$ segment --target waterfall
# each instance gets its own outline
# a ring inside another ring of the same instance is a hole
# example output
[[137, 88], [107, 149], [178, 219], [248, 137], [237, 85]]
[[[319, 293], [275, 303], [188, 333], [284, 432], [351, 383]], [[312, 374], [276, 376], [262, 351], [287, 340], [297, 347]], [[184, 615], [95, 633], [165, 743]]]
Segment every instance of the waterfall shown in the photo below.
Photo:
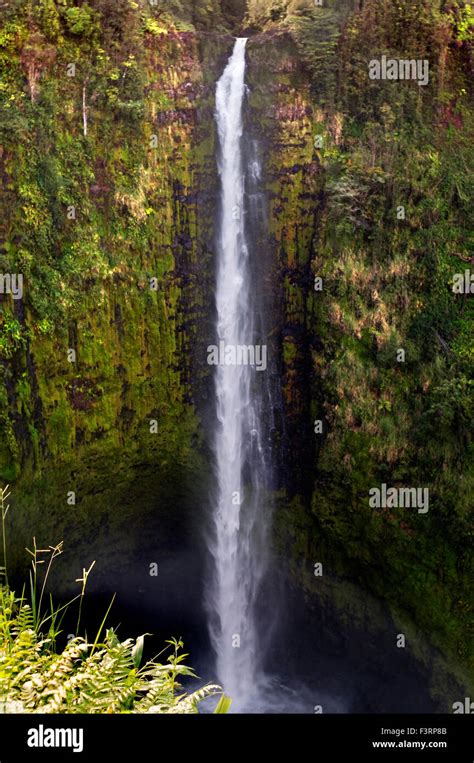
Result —
[[[256, 608], [258, 595], [266, 568], [268, 512], [264, 492], [267, 483], [268, 459], [262, 412], [266, 372], [266, 346], [257, 343], [255, 312], [253, 305], [255, 297], [250, 271], [251, 244], [247, 239], [245, 220], [246, 213], [245, 194], [246, 176], [243, 157], [243, 107], [246, 90], [245, 79], [246, 39], [237, 39], [232, 55], [216, 87], [216, 119], [219, 143], [218, 164], [221, 197], [217, 241], [216, 307], [217, 319], [216, 331], [220, 358], [215, 370], [215, 394], [217, 421], [213, 448], [216, 470], [216, 491], [212, 515], [212, 533], [209, 543], [213, 566], [207, 593], [207, 603], [211, 641], [216, 655], [218, 680], [233, 700], [233, 709], [242, 709], [255, 692], [262, 674]], [[250, 186], [258, 174], [254, 159], [248, 170]]]

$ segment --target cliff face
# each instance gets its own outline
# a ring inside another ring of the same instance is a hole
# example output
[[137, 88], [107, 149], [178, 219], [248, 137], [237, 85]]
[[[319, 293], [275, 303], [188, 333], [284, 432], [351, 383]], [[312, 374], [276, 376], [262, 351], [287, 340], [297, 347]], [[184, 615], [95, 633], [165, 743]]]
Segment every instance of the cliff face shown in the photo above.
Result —
[[[19, 301], [6, 294], [3, 301], [1, 381], [2, 410], [1, 477], [15, 484], [12, 530], [15, 541], [14, 566], [34, 533], [42, 545], [64, 538], [69, 553], [79, 543], [78, 554], [94, 556], [114, 538], [108, 559], [133, 552], [133, 538], [140, 535], [153, 512], [172, 516], [177, 525], [187, 510], [186, 485], [206, 483], [198, 445], [200, 437], [193, 397], [198, 396], [205, 354], [196, 351], [197, 338], [209, 331], [213, 275], [211, 253], [216, 182], [213, 117], [214, 86], [232, 45], [231, 38], [180, 32], [171, 27], [138, 28], [137, 14], [120, 18], [122, 35], [99, 39], [66, 28], [12, 17], [4, 33], [4, 57], [13, 57], [8, 119], [3, 123], [2, 172], [7, 191], [2, 198], [3, 271], [23, 274], [25, 292]], [[42, 52], [54, 44], [54, 59]]]
[[[460, 167], [473, 161], [468, 145], [472, 134], [472, 90], [468, 84], [473, 52], [463, 43], [461, 30], [465, 9], [445, 8], [441, 14], [428, 5], [395, 10], [390, 4], [365, 3], [362, 11], [349, 17], [337, 50], [340, 58], [339, 95], [334, 101], [321, 91], [322, 113], [316, 115], [315, 131], [322, 137], [321, 162], [325, 185], [313, 238], [312, 275], [321, 278], [321, 289], [307, 289], [306, 343], [312, 357], [312, 421], [322, 422], [314, 434], [316, 455], [310, 514], [302, 515], [296, 504], [287, 518], [294, 528], [301, 516], [300, 552], [295, 554], [310, 589], [324, 598], [328, 579], [321, 585], [302, 560], [324, 561], [334, 575], [360, 582], [389, 606], [400, 633], [412, 627], [411, 622], [458, 665], [469, 664], [471, 637], [468, 629], [471, 563], [465, 550], [469, 546], [472, 488], [469, 423], [473, 408], [469, 377], [472, 373], [472, 345], [465, 332], [472, 323], [472, 300], [454, 293], [453, 278], [469, 260], [465, 219], [469, 180]], [[388, 50], [395, 57], [429, 60], [430, 81], [425, 90], [414, 82], [373, 84], [366, 74], [369, 59], [379, 58]], [[369, 504], [370, 491], [382, 486], [423, 488], [429, 496], [428, 510]], [[317, 41], [309, 41], [308, 25], [298, 28], [307, 50], [319, 51]], [[439, 707], [450, 710], [449, 703], [439, 681]], [[413, 634], [412, 649], [422, 653], [418, 638]], [[402, 32], [400, 13], [407, 22]]]
[[[245, 23], [254, 33], [248, 45], [247, 128], [262, 161], [265, 204], [256, 260], [275, 365], [278, 480], [276, 487], [275, 547], [294, 586], [306, 593], [308, 608], [331, 613], [386, 635], [389, 616], [395, 632], [410, 634], [412, 651], [444, 687], [444, 666], [421, 643], [426, 636], [459, 666], [468, 658], [468, 527], [469, 385], [468, 304], [453, 296], [449, 279], [463, 264], [468, 191], [464, 175], [471, 119], [465, 98], [471, 56], [455, 18], [406, 11], [405, 36], [387, 3], [330, 3], [324, 8], [292, 3], [250, 3]], [[207, 11], [168, 6], [168, 12], [127, 2], [98, 2], [77, 8], [41, 1], [31, 13], [3, 10], [5, 22], [0, 38], [0, 66], [4, 69], [0, 159], [4, 191], [1, 198], [1, 272], [24, 275], [23, 299], [4, 293], [0, 307], [0, 478], [15, 485], [10, 521], [11, 564], [20, 569], [33, 534], [41, 547], [62, 539], [75, 571], [97, 557], [95, 583], [104, 590], [146, 585], [149, 563], [158, 560], [181, 593], [201, 594], [202, 567], [197, 550], [211, 482], [207, 437], [212, 420], [212, 382], [205, 351], [213, 332], [213, 226], [218, 188], [215, 159], [214, 90], [233, 44], [229, 33], [242, 23], [242, 5], [210, 3]], [[414, 84], [383, 90], [367, 79], [365, 49], [375, 56], [390, 46], [401, 55], [412, 50], [433, 62], [431, 90]], [[430, 512], [370, 508], [369, 490], [382, 484], [430, 488]], [[169, 610], [183, 605], [178, 596], [162, 589], [156, 600]], [[317, 562], [323, 563], [323, 578], [313, 575]]]
[[[248, 49], [249, 103], [263, 155], [268, 205], [268, 238], [260, 256], [273, 252], [263, 269], [267, 283], [267, 311], [279, 367], [281, 437], [277, 451], [280, 492], [276, 495], [275, 546], [297, 589], [306, 590], [305, 608], [322, 617], [330, 639], [337, 629], [344, 653], [350, 653], [355, 631], [366, 641], [365, 655], [373, 666], [401, 633], [409, 640], [409, 654], [418, 661], [438, 710], [449, 710], [466, 679], [459, 667], [469, 659], [466, 607], [469, 596], [469, 563], [463, 549], [469, 538], [468, 429], [439, 423], [450, 446], [440, 444], [433, 431], [442, 406], [451, 423], [454, 404], [458, 425], [469, 407], [463, 334], [464, 306], [448, 295], [447, 271], [458, 268], [457, 257], [464, 248], [463, 222], [458, 210], [458, 192], [448, 179], [454, 141], [462, 152], [466, 147], [464, 131], [445, 134], [450, 125], [440, 122], [429, 96], [417, 104], [410, 133], [392, 134], [397, 106], [390, 91], [379, 105], [380, 135], [373, 123], [356, 127], [354, 109], [342, 101], [339, 110], [327, 97], [315, 95], [310, 60], [298, 54], [298, 37], [273, 28], [251, 39]], [[373, 508], [369, 502], [370, 491], [382, 485], [422, 486], [431, 501], [426, 515], [415, 508]], [[440, 204], [419, 164], [426, 141], [442, 160], [437, 180], [452, 201]], [[363, 34], [364, 16], [356, 16], [351, 35]], [[444, 349], [438, 332], [452, 336], [451, 352]], [[448, 402], [443, 391], [456, 386], [461, 393]], [[404, 93], [406, 111], [415, 92]], [[451, 50], [451, 66], [456, 69], [456, 49]], [[322, 564], [323, 576], [315, 576], [315, 564]], [[449, 656], [447, 664], [430, 643]], [[404, 220], [396, 220], [402, 201]], [[407, 156], [417, 157], [408, 171]], [[438, 329], [441, 314], [447, 323]]]
[[[466, 221], [469, 180], [463, 169], [473, 160], [469, 145], [472, 134], [472, 49], [464, 33], [474, 19], [462, 2], [439, 10], [427, 4], [393, 6], [389, 3], [324, 3], [323, 9], [304, 2], [274, 4], [250, 3], [249, 19], [276, 39], [282, 27], [289, 29], [298, 51], [297, 95], [280, 75], [259, 75], [268, 92], [288, 89], [287, 105], [272, 94], [278, 115], [266, 176], [279, 179], [273, 186], [272, 230], [277, 242], [275, 290], [281, 295], [275, 330], [279, 336], [285, 430], [280, 464], [285, 490], [276, 515], [277, 545], [318, 611], [327, 613], [331, 602], [340, 601], [340, 613], [350, 611], [353, 623], [373, 619], [373, 631], [410, 633], [411, 650], [426, 665], [440, 709], [450, 709], [451, 690], [441, 660], [426, 651], [426, 637], [450, 657], [451, 669], [468, 664], [471, 639], [468, 626], [471, 566], [466, 550], [469, 544], [472, 489], [469, 420], [472, 415], [472, 344], [465, 333], [472, 324], [472, 299], [454, 294], [453, 281], [469, 261]], [[414, 82], [372, 82], [368, 75], [368, 61], [384, 55], [429, 62], [429, 81], [424, 87]], [[430, 500], [425, 509], [370, 504], [369, 495], [380, 486], [422, 489]], [[389, 620], [382, 625], [374, 600], [385, 602]], [[359, 594], [354, 582], [376, 596], [372, 603]], [[299, 98], [304, 80], [310, 81], [310, 95]], [[324, 577], [314, 576], [314, 563], [323, 564]]]

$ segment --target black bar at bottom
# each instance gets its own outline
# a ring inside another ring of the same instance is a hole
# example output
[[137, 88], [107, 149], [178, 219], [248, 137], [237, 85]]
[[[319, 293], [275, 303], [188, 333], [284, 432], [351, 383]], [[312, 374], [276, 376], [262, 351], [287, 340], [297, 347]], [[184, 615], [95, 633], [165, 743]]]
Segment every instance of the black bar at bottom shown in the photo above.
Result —
[[266, 758], [275, 751], [279, 757], [293, 761], [309, 754], [309, 760], [331, 761], [333, 756], [347, 755], [352, 759], [404, 760], [407, 754], [421, 761], [445, 761], [451, 763], [472, 763], [474, 759], [473, 720], [469, 715], [219, 715], [29, 715], [0, 715], [0, 763], [21, 763], [30, 761], [91, 761], [99, 763], [111, 761], [166, 760], [166, 763], [180, 762], [188, 756], [221, 760], [225, 763], [228, 756], [233, 758], [240, 753], [245, 756], [263, 754]]

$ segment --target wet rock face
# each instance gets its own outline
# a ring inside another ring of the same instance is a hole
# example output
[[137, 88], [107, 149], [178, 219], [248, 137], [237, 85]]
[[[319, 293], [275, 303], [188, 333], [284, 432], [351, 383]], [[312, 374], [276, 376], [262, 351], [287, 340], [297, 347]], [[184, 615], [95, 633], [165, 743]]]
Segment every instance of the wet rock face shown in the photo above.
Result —
[[[320, 174], [313, 144], [313, 109], [308, 78], [291, 37], [284, 32], [253, 36], [248, 46], [248, 77], [249, 93], [247, 129], [262, 155], [262, 173], [266, 205], [266, 223], [257, 234], [259, 276], [263, 284], [267, 333], [271, 337], [276, 389], [275, 399], [278, 434], [277, 460], [280, 483], [290, 492], [311, 492], [311, 476], [307, 467], [312, 461], [313, 439], [307, 436], [308, 427], [301, 424], [309, 418], [311, 364], [308, 349], [306, 302], [311, 286], [310, 259], [319, 196]], [[264, 240], [258, 240], [263, 231]]]

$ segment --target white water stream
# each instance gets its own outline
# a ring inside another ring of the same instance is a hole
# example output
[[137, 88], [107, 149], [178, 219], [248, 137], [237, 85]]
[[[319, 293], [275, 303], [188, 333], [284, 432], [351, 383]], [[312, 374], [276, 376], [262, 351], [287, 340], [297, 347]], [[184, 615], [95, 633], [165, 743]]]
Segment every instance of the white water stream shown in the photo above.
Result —
[[[213, 514], [213, 530], [210, 548], [214, 565], [207, 598], [212, 646], [216, 654], [218, 680], [233, 700], [233, 709], [242, 709], [255, 693], [261, 676], [262, 656], [259, 652], [256, 612], [256, 601], [266, 564], [266, 538], [267, 522], [263, 496], [266, 468], [262, 436], [261, 405], [258, 367], [243, 363], [228, 365], [216, 365], [215, 384], [217, 423], [214, 444], [217, 486]], [[216, 88], [216, 116], [219, 144], [218, 168], [221, 186], [220, 218], [218, 230], [216, 300], [218, 344], [227, 348], [256, 346], [248, 247], [245, 226], [245, 172], [243, 156], [243, 107], [246, 90], [245, 79], [246, 39], [237, 39], [233, 53]]]

